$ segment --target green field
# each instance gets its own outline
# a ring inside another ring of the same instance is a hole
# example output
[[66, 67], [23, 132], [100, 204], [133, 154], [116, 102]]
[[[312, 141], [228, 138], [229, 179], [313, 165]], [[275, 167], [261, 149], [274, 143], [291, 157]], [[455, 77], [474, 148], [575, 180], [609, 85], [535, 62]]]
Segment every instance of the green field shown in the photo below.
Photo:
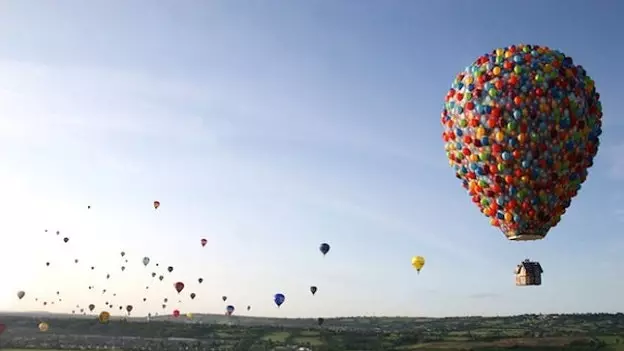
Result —
[[[22, 351], [24, 346], [31, 351], [40, 351], [45, 343], [57, 351], [61, 344], [79, 346], [95, 345], [131, 349], [145, 347], [146, 342], [152, 350], [159, 351], [182, 348], [191, 351], [210, 349], [220, 350], [291, 350], [295, 347], [308, 347], [316, 351], [393, 350], [495, 351], [513, 349], [517, 351], [528, 350], [538, 351], [593, 350], [624, 351], [624, 314], [579, 314], [575, 315], [529, 315], [505, 317], [412, 318], [404, 317], [388, 317], [384, 318], [362, 317], [327, 319], [321, 329], [313, 319], [236, 318], [232, 323], [224, 323], [221, 316], [207, 315], [198, 317], [203, 323], [180, 323], [169, 321], [144, 322], [139, 320], [103, 325], [89, 318], [45, 318], [51, 327], [47, 333], [38, 332], [30, 317], [0, 316], [11, 327], [3, 336], [3, 351]], [[170, 337], [188, 339], [180, 341]]]

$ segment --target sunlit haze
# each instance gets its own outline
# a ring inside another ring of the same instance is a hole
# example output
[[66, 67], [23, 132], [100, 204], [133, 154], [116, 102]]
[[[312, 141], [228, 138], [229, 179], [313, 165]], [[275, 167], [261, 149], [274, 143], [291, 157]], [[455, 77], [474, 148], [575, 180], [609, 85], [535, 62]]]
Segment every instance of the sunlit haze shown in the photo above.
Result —
[[[224, 313], [223, 294], [241, 314], [293, 317], [373, 315], [434, 316], [623, 311], [624, 224], [624, 123], [617, 103], [624, 93], [620, 18], [624, 3], [616, 1], [518, 2], [402, 1], [22, 1], [0, 1], [0, 268], [0, 310], [67, 312], [93, 302], [102, 311], [105, 303], [135, 306], [134, 314], [182, 312]], [[604, 120], [600, 151], [586, 183], [561, 222], [543, 241], [511, 243], [478, 212], [447, 163], [441, 138], [440, 112], [446, 92], [455, 75], [485, 51], [518, 43], [549, 45], [573, 57], [594, 79], [603, 104]], [[526, 257], [539, 260], [544, 268], [542, 287], [515, 287], [513, 268]], [[420, 275], [409, 265], [412, 255], [424, 255], [428, 261]], [[187, 284], [179, 303], [173, 285], [177, 280]], [[287, 300], [278, 310], [271, 299], [279, 291]], [[325, 258], [318, 248], [322, 241], [332, 245]], [[163, 283], [150, 277], [151, 272], [166, 275]], [[308, 290], [312, 284], [320, 289], [314, 298]], [[145, 255], [152, 259], [147, 268], [140, 262]], [[170, 300], [165, 311], [160, 307], [164, 297]], [[18, 290], [27, 292], [23, 300], [16, 298]], [[158, 211], [151, 203], [161, 201]]]

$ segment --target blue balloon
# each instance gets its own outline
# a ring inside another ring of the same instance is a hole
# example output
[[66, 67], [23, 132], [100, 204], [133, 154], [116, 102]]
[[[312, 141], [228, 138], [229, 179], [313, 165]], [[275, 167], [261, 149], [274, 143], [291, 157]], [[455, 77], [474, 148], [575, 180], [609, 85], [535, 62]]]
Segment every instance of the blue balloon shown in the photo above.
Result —
[[274, 295], [274, 300], [275, 304], [279, 307], [285, 302], [285, 295], [281, 294], [282, 293], [278, 293]]
[[326, 243], [322, 243], [319, 248], [323, 255], [325, 255], [329, 252], [330, 248], [330, 245]]
[[226, 311], [231, 314], [232, 313], [235, 311], [235, 307], [233, 305], [229, 305], [226, 307]]

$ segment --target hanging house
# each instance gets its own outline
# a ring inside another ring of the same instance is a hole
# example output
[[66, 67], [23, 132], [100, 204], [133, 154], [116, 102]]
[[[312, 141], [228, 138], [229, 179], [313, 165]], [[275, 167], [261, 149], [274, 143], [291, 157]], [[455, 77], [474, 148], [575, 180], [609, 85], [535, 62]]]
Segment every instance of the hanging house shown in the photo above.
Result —
[[527, 259], [517, 265], [515, 271], [515, 275], [516, 285], [520, 286], [541, 285], [541, 274], [544, 272], [539, 262], [534, 262]]

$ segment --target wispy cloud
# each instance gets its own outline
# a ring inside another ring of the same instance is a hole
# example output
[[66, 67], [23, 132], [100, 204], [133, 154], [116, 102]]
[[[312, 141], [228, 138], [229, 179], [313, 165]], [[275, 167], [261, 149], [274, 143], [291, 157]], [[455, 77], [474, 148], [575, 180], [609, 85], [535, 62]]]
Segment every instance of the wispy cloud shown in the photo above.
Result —
[[502, 294], [496, 293], [476, 293], [468, 296], [469, 298], [474, 299], [489, 299], [498, 298], [502, 296]]
[[0, 132], [3, 138], [21, 139], [25, 137], [49, 140], [59, 135], [78, 131], [102, 134], [127, 133], [139, 136], [160, 137], [181, 141], [198, 140], [215, 144], [257, 139], [330, 146], [368, 154], [374, 156], [421, 163], [431, 161], [422, 153], [414, 152], [414, 145], [406, 145], [376, 131], [361, 127], [341, 118], [341, 111], [332, 111], [332, 106], [301, 106], [303, 97], [274, 95], [248, 82], [217, 78], [213, 81], [201, 83], [173, 78], [100, 67], [77, 67], [55, 66], [13, 61], [0, 61], [0, 95], [4, 103], [0, 106]]

